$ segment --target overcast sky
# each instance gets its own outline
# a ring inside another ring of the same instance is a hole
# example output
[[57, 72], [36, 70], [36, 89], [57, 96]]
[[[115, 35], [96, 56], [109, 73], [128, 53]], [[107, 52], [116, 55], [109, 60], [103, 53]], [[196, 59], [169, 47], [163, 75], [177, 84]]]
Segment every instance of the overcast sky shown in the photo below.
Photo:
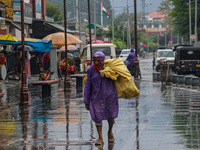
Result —
[[[127, 8], [127, 0], [110, 0], [112, 5], [112, 1], [114, 1], [114, 6], [115, 14], [118, 14], [122, 12], [124, 8]], [[164, 0], [146, 0], [146, 5], [147, 3], [148, 7], [146, 7], [146, 13], [148, 8], [148, 12], [151, 12], [157, 10], [160, 5], [160, 3]], [[130, 12], [134, 12], [134, 0], [128, 0], [129, 6], [129, 10]], [[142, 1], [141, 0], [137, 0], [137, 11], [140, 12], [142, 11], [142, 3], [141, 3]]]

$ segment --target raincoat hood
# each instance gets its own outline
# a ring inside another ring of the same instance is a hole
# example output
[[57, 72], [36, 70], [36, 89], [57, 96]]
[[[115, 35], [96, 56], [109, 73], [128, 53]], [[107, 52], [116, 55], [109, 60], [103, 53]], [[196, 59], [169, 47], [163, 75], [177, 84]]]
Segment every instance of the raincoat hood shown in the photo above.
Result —
[[134, 52], [134, 48], [131, 48], [131, 52]]
[[103, 52], [99, 52], [99, 51], [95, 53], [94, 53], [92, 57], [94, 61], [94, 57], [96, 56], [100, 57], [101, 63], [102, 67], [103, 66], [105, 58], [105, 56]]

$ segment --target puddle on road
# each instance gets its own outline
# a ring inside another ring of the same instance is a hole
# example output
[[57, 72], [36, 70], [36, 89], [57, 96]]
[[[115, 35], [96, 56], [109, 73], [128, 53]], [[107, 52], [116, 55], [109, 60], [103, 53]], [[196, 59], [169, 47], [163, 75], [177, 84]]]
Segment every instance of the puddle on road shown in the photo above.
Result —
[[185, 139], [183, 143], [181, 144], [184, 144], [186, 148], [196, 149], [200, 149], [200, 92], [196, 90], [184, 88], [176, 87], [168, 87], [165, 92], [166, 92], [163, 96], [163, 100], [169, 101], [170, 98], [170, 105], [172, 106], [173, 112], [172, 110], [173, 122], [173, 126], [175, 131]]
[[[64, 88], [57, 85], [52, 86], [52, 97], [44, 98], [42, 100], [40, 93], [40, 88], [32, 87], [28, 88], [34, 93], [31, 95], [39, 95], [31, 97], [30, 106], [19, 106], [20, 101], [19, 96], [20, 88], [18, 87], [7, 89], [6, 92], [4, 88], [4, 93], [10, 93], [8, 94], [0, 99], [0, 149], [3, 148], [15, 149], [16, 148], [21, 149], [25, 148], [26, 149], [29, 147], [42, 149], [45, 148], [53, 148], [65, 145], [74, 145], [78, 147], [91, 146], [94, 142], [93, 123], [84, 119], [84, 115], [88, 115], [88, 112], [83, 108], [84, 106], [82, 102], [82, 92], [76, 90], [74, 82], [72, 83], [71, 92], [66, 94], [61, 90]], [[86, 133], [87, 138], [83, 139], [84, 138]]]

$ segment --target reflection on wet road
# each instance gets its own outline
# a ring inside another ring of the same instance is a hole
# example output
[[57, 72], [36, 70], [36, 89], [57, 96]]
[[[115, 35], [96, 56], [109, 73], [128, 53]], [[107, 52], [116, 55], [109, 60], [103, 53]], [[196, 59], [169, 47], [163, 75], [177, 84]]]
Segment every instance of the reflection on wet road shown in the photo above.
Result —
[[135, 81], [141, 93], [137, 98], [123, 99], [119, 99], [119, 115], [114, 126], [113, 132], [115, 137], [115, 143], [109, 145], [107, 135], [108, 125], [106, 121], [103, 122], [103, 131], [104, 145], [100, 147], [96, 147], [94, 143], [97, 137], [96, 127], [90, 118], [89, 112], [85, 108], [83, 102], [83, 97], [82, 92], [76, 91], [75, 84], [75, 80], [72, 80], [71, 92], [63, 93], [63, 84], [56, 84], [52, 86], [52, 97], [42, 99], [40, 93], [40, 87], [30, 86], [29, 96], [31, 97], [30, 106], [19, 106], [19, 94], [20, 90], [18, 82], [12, 81], [6, 82], [0, 81], [0, 90], [6, 94], [0, 100], [0, 149], [54, 149], [63, 150], [67, 149], [78, 150], [91, 150], [95, 149], [108, 150], [189, 150], [200, 149], [200, 92], [196, 89], [186, 88], [175, 86], [167, 86], [163, 85], [159, 82], [152, 82], [152, 76], [151, 59], [141, 59], [140, 63], [143, 77], [142, 81]]

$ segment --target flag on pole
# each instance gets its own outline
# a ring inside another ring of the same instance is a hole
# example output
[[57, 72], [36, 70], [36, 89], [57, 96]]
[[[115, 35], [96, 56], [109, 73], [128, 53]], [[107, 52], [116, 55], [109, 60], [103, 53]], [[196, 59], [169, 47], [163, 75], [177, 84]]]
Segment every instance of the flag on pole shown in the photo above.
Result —
[[109, 16], [110, 14], [106, 9], [104, 5], [103, 4], [102, 2], [102, 8], [101, 6], [102, 10], [102, 11], [104, 14]]
[[109, 12], [108, 12], [103, 4], [102, 0], [101, 3], [101, 26], [103, 26], [103, 14], [107, 15], [108, 18], [110, 14]]

